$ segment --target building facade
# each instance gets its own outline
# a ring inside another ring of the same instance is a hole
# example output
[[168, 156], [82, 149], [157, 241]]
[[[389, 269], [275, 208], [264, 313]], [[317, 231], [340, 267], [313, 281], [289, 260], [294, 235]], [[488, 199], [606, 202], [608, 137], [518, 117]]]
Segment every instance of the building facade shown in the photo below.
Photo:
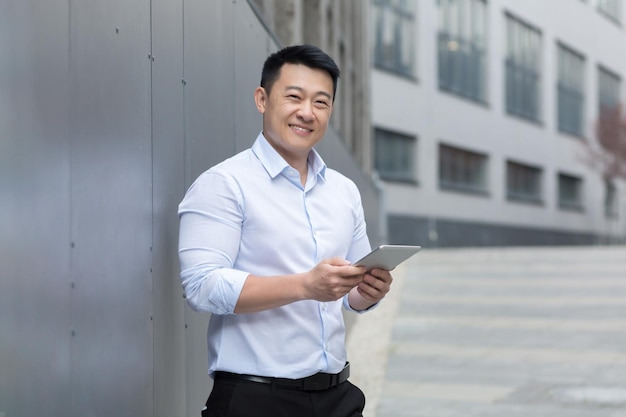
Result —
[[589, 152], [585, 141], [594, 142], [597, 122], [603, 111], [624, 102], [626, 69], [624, 10], [623, 0], [416, 0], [412, 1], [372, 0], [370, 4], [372, 149], [372, 169], [384, 182], [388, 224], [388, 241], [395, 243], [417, 243], [427, 246], [577, 244], [624, 242], [626, 231], [625, 182], [605, 177], [586, 162]]

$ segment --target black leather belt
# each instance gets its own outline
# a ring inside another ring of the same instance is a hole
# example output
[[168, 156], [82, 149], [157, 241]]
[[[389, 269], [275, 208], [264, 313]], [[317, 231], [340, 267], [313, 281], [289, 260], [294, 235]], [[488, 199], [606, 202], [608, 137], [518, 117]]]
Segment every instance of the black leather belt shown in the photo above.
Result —
[[253, 382], [272, 385], [279, 388], [303, 391], [318, 391], [330, 389], [344, 382], [349, 378], [350, 372], [350, 367], [348, 362], [340, 373], [334, 374], [318, 373], [308, 377], [298, 379], [278, 378], [233, 373], [222, 371], [216, 371], [214, 375], [215, 379], [227, 379]]

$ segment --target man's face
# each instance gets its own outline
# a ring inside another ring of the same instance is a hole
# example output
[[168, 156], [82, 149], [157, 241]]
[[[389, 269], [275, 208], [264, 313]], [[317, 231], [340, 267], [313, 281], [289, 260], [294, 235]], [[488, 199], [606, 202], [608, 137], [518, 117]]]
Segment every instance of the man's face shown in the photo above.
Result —
[[263, 87], [258, 87], [255, 93], [255, 101], [259, 112], [263, 114], [263, 132], [265, 137], [286, 161], [292, 165], [306, 159], [310, 150], [321, 140], [325, 133], [332, 111], [333, 82], [329, 74], [323, 70], [310, 68], [304, 65], [294, 64], [284, 64], [281, 69], [279, 76], [272, 86], [270, 95]]

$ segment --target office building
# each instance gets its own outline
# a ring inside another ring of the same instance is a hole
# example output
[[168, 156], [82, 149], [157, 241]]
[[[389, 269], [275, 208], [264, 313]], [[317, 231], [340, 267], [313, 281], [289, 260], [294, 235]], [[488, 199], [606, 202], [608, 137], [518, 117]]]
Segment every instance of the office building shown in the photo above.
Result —
[[388, 240], [395, 243], [420, 243], [426, 246], [581, 244], [623, 241], [626, 233], [626, 188], [623, 180], [605, 177], [585, 161], [589, 153], [584, 141], [596, 142], [596, 128], [602, 112], [624, 102], [626, 69], [624, 9], [622, 0], [451, 0], [413, 1], [371, 0], [370, 27], [373, 64], [371, 77], [372, 145], [373, 169], [385, 183], [384, 197], [388, 223]]

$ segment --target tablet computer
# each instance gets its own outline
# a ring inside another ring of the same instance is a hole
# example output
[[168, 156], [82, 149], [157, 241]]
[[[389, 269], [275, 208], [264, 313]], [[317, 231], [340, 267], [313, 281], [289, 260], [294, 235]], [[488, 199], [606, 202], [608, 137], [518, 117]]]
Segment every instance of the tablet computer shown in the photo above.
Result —
[[403, 245], [381, 245], [373, 250], [367, 255], [353, 264], [356, 266], [365, 266], [369, 270], [374, 269], [393, 270], [396, 266], [410, 258], [421, 250], [421, 246]]

